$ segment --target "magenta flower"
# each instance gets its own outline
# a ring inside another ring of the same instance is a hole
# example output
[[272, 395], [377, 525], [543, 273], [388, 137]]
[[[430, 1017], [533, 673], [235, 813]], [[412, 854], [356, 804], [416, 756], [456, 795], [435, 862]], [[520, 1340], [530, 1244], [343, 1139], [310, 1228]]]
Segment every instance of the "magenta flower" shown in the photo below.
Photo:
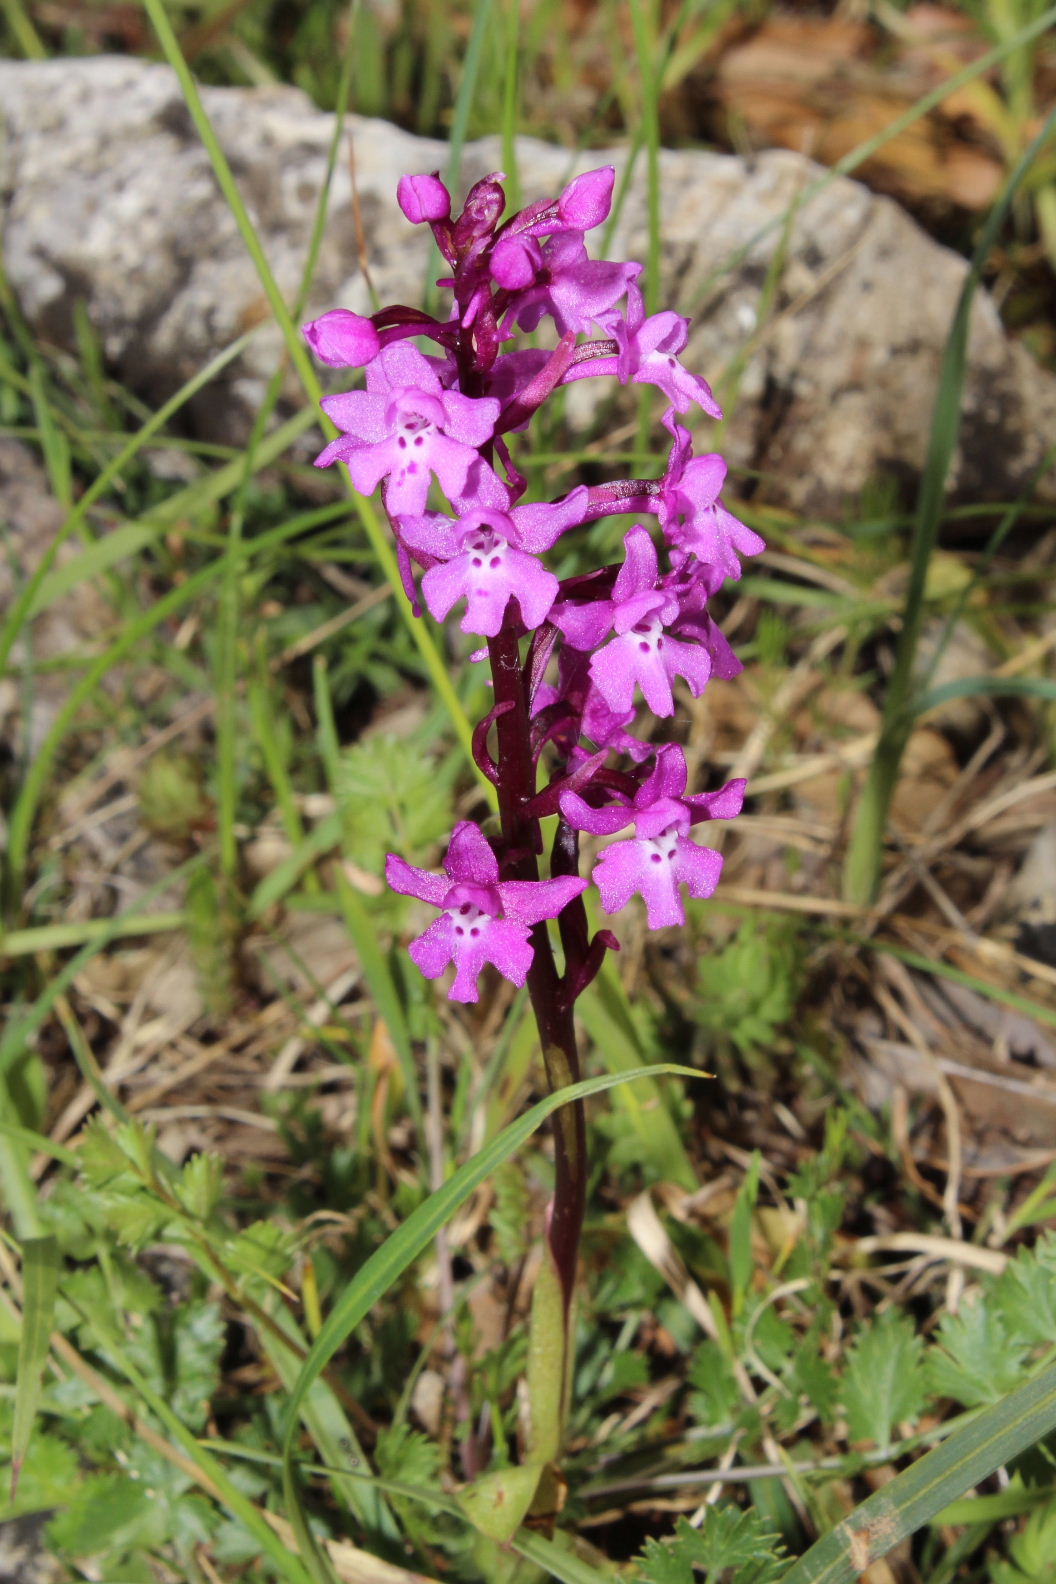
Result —
[[[625, 728], [633, 722], [635, 713], [633, 708], [618, 712], [612, 710], [592, 682], [589, 672], [589, 656], [567, 644], [560, 652], [557, 683], [541, 683], [532, 700], [532, 718], [548, 713], [555, 720], [550, 735], [561, 747], [569, 763], [574, 766], [592, 757], [595, 750], [603, 748], [626, 755], [636, 763], [641, 763], [653, 753], [651, 747], [631, 735]], [[590, 746], [582, 746], [581, 738]]]
[[[545, 313], [552, 316], [560, 333], [586, 332], [632, 288], [642, 272], [642, 265], [634, 262], [622, 263], [590, 260], [580, 233], [566, 230], [552, 237], [539, 249], [540, 265], [533, 284], [527, 283], [516, 299], [510, 316], [522, 329], [535, 329]], [[531, 256], [526, 250], [519, 256], [518, 271], [523, 273]], [[514, 267], [512, 251], [508, 257], [502, 253], [502, 265], [511, 272]]]
[[[592, 681], [610, 709], [618, 713], [631, 709], [636, 687], [640, 687], [649, 708], [660, 717], [675, 713], [671, 682], [677, 675], [685, 679], [694, 697], [700, 696], [712, 673], [711, 655], [695, 634], [688, 644], [671, 635], [680, 625], [681, 607], [679, 595], [669, 583], [659, 579], [657, 550], [647, 529], [637, 524], [624, 536], [626, 559], [615, 580], [611, 599], [582, 604], [560, 602], [550, 616], [573, 647], [594, 650], [589, 668]], [[617, 635], [604, 645], [601, 640], [613, 628]]]
[[740, 557], [757, 555], [766, 547], [762, 538], [730, 513], [718, 498], [727, 474], [726, 462], [716, 453], [693, 458], [690, 432], [679, 424], [671, 412], [662, 420], [674, 437], [667, 473], [662, 483], [658, 516], [660, 524], [677, 560], [693, 555], [700, 561], [720, 569], [725, 576], [735, 580], [741, 577]]
[[713, 566], [695, 561], [686, 561], [665, 583], [677, 596], [680, 608], [676, 629], [684, 639], [695, 641], [705, 649], [709, 657], [711, 678], [727, 680], [737, 676], [744, 667], [734, 654], [725, 636], [710, 614], [707, 601], [722, 581], [721, 574]]
[[635, 836], [605, 847], [592, 873], [606, 913], [618, 912], [637, 893], [645, 900], [649, 928], [686, 923], [679, 887], [684, 884], [693, 898], [703, 899], [713, 894], [722, 869], [722, 855], [689, 839], [690, 826], [711, 818], [734, 818], [741, 810], [746, 782], [734, 779], [716, 792], [686, 796], [687, 769], [682, 749], [673, 743], [658, 750], [655, 769], [628, 805], [594, 808], [575, 792], [562, 793], [559, 804], [564, 818], [576, 829], [599, 835], [612, 834], [633, 822]]
[[425, 977], [437, 979], [453, 961], [457, 970], [448, 997], [452, 1000], [475, 1003], [479, 998], [477, 980], [485, 964], [492, 963], [504, 977], [519, 987], [524, 985], [534, 954], [529, 928], [544, 919], [553, 918], [586, 887], [586, 879], [568, 876], [546, 881], [500, 881], [497, 859], [481, 830], [470, 821], [456, 825], [444, 863], [445, 876], [435, 876], [390, 853], [386, 861], [386, 879], [392, 890], [424, 900], [441, 910], [441, 915], [409, 946], [410, 955]]
[[723, 415], [707, 382], [685, 368], [677, 359], [688, 343], [689, 320], [672, 311], [664, 311], [646, 318], [640, 292], [635, 288], [629, 292], [627, 316], [606, 313], [601, 323], [615, 338], [617, 349], [615, 370], [621, 382], [654, 384], [662, 390], [678, 413], [684, 413], [698, 403], [708, 415], [717, 419]]
[[476, 450], [492, 437], [500, 405], [496, 398], [472, 398], [442, 387], [434, 363], [405, 341], [384, 348], [367, 367], [367, 389], [323, 398], [322, 406], [344, 435], [331, 442], [316, 459], [316, 466], [324, 467], [336, 460], [345, 461], [358, 492], [368, 496], [387, 477], [386, 507], [393, 516], [424, 511], [431, 475], [435, 472], [448, 498], [455, 501], [492, 470]]
[[422, 581], [422, 591], [432, 615], [441, 622], [460, 598], [465, 597], [468, 606], [460, 625], [462, 632], [493, 636], [499, 633], [510, 598], [517, 598], [524, 627], [530, 631], [540, 626], [549, 613], [559, 589], [558, 579], [541, 564], [536, 555], [550, 548], [564, 530], [583, 521], [588, 491], [581, 486], [561, 502], [515, 506], [506, 511], [485, 507], [455, 519], [435, 513], [400, 520], [400, 537], [409, 549], [438, 563], [430, 567]]

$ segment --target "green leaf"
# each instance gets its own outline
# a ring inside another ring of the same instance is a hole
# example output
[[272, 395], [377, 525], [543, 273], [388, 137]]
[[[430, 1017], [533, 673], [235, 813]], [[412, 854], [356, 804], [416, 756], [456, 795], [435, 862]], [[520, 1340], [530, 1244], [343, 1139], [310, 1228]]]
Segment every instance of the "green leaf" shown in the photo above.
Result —
[[730, 1505], [708, 1508], [703, 1524], [699, 1529], [680, 1518], [673, 1540], [665, 1542], [647, 1541], [642, 1560], [641, 1584], [694, 1584], [694, 1568], [702, 1568], [709, 1584], [721, 1575], [730, 1574], [730, 1584], [777, 1584], [786, 1565], [780, 1538], [761, 1514], [750, 1508], [747, 1512]]
[[[61, 1307], [65, 1299], [80, 1315], [97, 1324], [108, 1328], [116, 1334], [123, 1330], [125, 1313], [143, 1317], [156, 1313], [163, 1305], [163, 1297], [156, 1283], [123, 1252], [111, 1253], [105, 1276], [99, 1265], [78, 1267], [64, 1277], [59, 1302]], [[62, 1328], [67, 1328], [64, 1316]]]
[[640, 1560], [640, 1570], [635, 1584], [694, 1584], [693, 1565], [691, 1560], [671, 1542], [660, 1542], [648, 1538]]
[[928, 1385], [934, 1394], [952, 1398], [968, 1407], [997, 1402], [1021, 1381], [1027, 1350], [1022, 1344], [1013, 1344], [996, 1305], [977, 1294], [964, 1301], [956, 1314], [945, 1313], [937, 1330], [937, 1345], [929, 1350], [926, 1363]]
[[141, 1179], [151, 1180], [158, 1163], [156, 1152], [157, 1126], [153, 1124], [144, 1124], [134, 1120], [120, 1122], [115, 1130], [114, 1138], [129, 1160], [137, 1169]]
[[934, 1519], [943, 1509], [1056, 1428], [1056, 1369], [1054, 1365], [950, 1434], [948, 1439], [870, 1497], [802, 1556], [781, 1580], [781, 1584], [851, 1584], [875, 1561], [886, 1554], [900, 1541]]
[[123, 1550], [138, 1544], [160, 1543], [165, 1537], [158, 1531], [158, 1518], [164, 1519], [164, 1509], [143, 1482], [126, 1474], [102, 1474], [86, 1479], [70, 1505], [49, 1527], [49, 1538], [57, 1548], [77, 1558], [92, 1557], [106, 1551]]
[[38, 1431], [31, 1440], [21, 1467], [16, 1498], [7, 1501], [8, 1481], [0, 1481], [0, 1524], [17, 1515], [52, 1509], [69, 1500], [72, 1492], [76, 1490], [80, 1474], [79, 1457], [68, 1444], [51, 1433]]
[[650, 1370], [648, 1360], [639, 1352], [627, 1351], [617, 1353], [612, 1356], [604, 1376], [602, 1386], [595, 1400], [599, 1405], [648, 1385], [650, 1380]]
[[790, 1381], [800, 1392], [804, 1393], [825, 1421], [831, 1420], [839, 1392], [839, 1383], [832, 1367], [819, 1351], [819, 1334], [813, 1325], [807, 1338], [797, 1347], [789, 1377]]
[[1051, 1501], [1031, 1514], [1023, 1530], [1012, 1538], [1009, 1547], [1010, 1561], [995, 1560], [991, 1563], [990, 1576], [993, 1584], [1050, 1584], [1056, 1574], [1056, 1503]]
[[991, 1300], [999, 1310], [1012, 1342], [1030, 1345], [1050, 1345], [1056, 1337], [1056, 1238], [1050, 1235], [1041, 1240], [1034, 1249], [1021, 1252], [1008, 1266], [989, 1294]]
[[746, 922], [732, 940], [720, 950], [702, 955], [697, 964], [698, 987], [702, 998], [698, 1015], [704, 1027], [732, 1041], [746, 1058], [771, 1046], [780, 1028], [793, 1014], [803, 978], [803, 951], [797, 925], [781, 919], [761, 927], [758, 921]]
[[758, 1193], [761, 1155], [755, 1150], [748, 1170], [735, 1199], [730, 1228], [729, 1261], [733, 1315], [735, 1319], [742, 1314], [754, 1269], [754, 1262], [751, 1239], [752, 1217]]
[[211, 1398], [219, 1383], [219, 1362], [225, 1338], [224, 1323], [217, 1303], [199, 1300], [183, 1303], [174, 1309], [165, 1309], [142, 1324], [128, 1327], [122, 1348], [123, 1356], [137, 1368], [153, 1389], [164, 1397], [187, 1428], [197, 1432], [204, 1428]]
[[92, 1189], [107, 1185], [115, 1178], [128, 1173], [130, 1164], [127, 1156], [102, 1115], [97, 1115], [88, 1122], [82, 1133], [79, 1154], [80, 1169], [85, 1183]]
[[220, 1379], [220, 1361], [226, 1337], [226, 1329], [219, 1305], [209, 1300], [180, 1304], [173, 1315], [174, 1349], [170, 1365], [172, 1384], [169, 1399], [174, 1410], [190, 1428], [201, 1431], [205, 1426], [212, 1397], [218, 1388]]
[[717, 1341], [708, 1338], [696, 1348], [689, 1372], [689, 1382], [696, 1389], [691, 1398], [691, 1410], [696, 1421], [705, 1426], [717, 1426], [729, 1423], [740, 1400], [740, 1392], [728, 1357]]
[[496, 1172], [492, 1186], [495, 1198], [489, 1220], [491, 1232], [499, 1259], [511, 1267], [528, 1252], [531, 1235], [531, 1199], [524, 1171], [520, 1163], [508, 1162]]
[[378, 1473], [382, 1478], [425, 1487], [437, 1484], [440, 1472], [440, 1451], [436, 1441], [402, 1423], [382, 1428], [378, 1433], [374, 1455]]
[[396, 849], [410, 862], [421, 864], [451, 828], [453, 796], [452, 781], [457, 762], [452, 755], [441, 766], [423, 754], [419, 742], [379, 734], [340, 753], [334, 788], [344, 825], [346, 848], [360, 867], [379, 876], [383, 873], [386, 853]]
[[224, 1259], [229, 1268], [240, 1274], [259, 1277], [272, 1284], [287, 1272], [293, 1260], [295, 1244], [292, 1234], [275, 1223], [267, 1220], [259, 1220], [244, 1228], [224, 1249]]
[[859, 1334], [850, 1350], [842, 1394], [848, 1422], [848, 1435], [851, 1442], [871, 1441], [880, 1449], [890, 1445], [892, 1429], [904, 1421], [914, 1421], [925, 1403], [926, 1385], [923, 1364], [924, 1342], [915, 1332], [912, 1322], [902, 1311], [891, 1308], [881, 1314]]
[[218, 1204], [222, 1188], [223, 1162], [218, 1155], [200, 1153], [191, 1157], [182, 1170], [176, 1189], [177, 1196], [190, 1214], [202, 1221], [207, 1221], [213, 1214]]
[[505, 1543], [511, 1540], [527, 1515], [538, 1488], [542, 1469], [541, 1464], [526, 1464], [494, 1471], [480, 1477], [462, 1489], [457, 1496], [458, 1504], [474, 1527], [489, 1538]]
[[11, 1497], [15, 1498], [20, 1470], [29, 1445], [42, 1387], [43, 1374], [49, 1350], [60, 1262], [58, 1243], [54, 1236], [26, 1239], [22, 1244], [23, 1296], [23, 1312], [18, 1354], [15, 1404], [11, 1446]]
[[138, 1405], [146, 1408], [158, 1419], [170, 1439], [179, 1446], [232, 1516], [255, 1537], [258, 1551], [269, 1559], [279, 1578], [290, 1584], [310, 1584], [310, 1575], [298, 1554], [278, 1537], [264, 1518], [229, 1476], [226, 1469], [195, 1436], [175, 1412], [165, 1396], [155, 1390], [121, 1345], [106, 1328], [96, 1326], [97, 1336], [113, 1354], [114, 1362], [132, 1386]]
[[113, 1192], [101, 1192], [98, 1203], [105, 1209], [106, 1225], [126, 1247], [137, 1252], [158, 1234], [171, 1219], [171, 1212], [144, 1190], [125, 1193]]

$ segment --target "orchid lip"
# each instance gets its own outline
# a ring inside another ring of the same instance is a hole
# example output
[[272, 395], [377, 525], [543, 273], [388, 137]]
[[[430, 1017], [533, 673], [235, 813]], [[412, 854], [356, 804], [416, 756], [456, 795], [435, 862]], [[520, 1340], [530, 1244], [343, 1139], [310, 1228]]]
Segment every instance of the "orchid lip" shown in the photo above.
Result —
[[668, 825], [657, 837], [646, 839], [643, 844], [652, 863], [673, 862], [677, 856], [678, 843], [681, 837], [677, 824]]
[[458, 906], [445, 910], [445, 916], [450, 920], [456, 937], [474, 939], [479, 938], [490, 921], [491, 916], [467, 901]]

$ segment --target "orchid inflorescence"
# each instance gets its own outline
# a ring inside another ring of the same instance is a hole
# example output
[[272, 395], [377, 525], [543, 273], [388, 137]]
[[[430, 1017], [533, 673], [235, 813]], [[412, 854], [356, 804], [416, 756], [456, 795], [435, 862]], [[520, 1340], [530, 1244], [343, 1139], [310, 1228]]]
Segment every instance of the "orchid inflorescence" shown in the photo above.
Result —
[[[654, 716], [672, 717], [676, 677], [697, 697], [712, 677], [730, 678], [741, 668], [708, 611], [708, 600], [764, 542], [721, 504], [726, 464], [717, 454], [693, 455], [691, 433], [679, 419], [697, 405], [715, 419], [722, 415], [708, 384], [678, 361], [688, 339], [688, 320], [671, 311], [646, 315], [637, 264], [591, 260], [582, 237], [610, 213], [615, 172], [609, 166], [575, 178], [556, 199], [535, 202], [506, 220], [501, 172], [477, 181], [457, 218], [439, 174], [402, 177], [397, 198], [408, 221], [429, 224], [451, 274], [437, 283], [455, 296], [446, 321], [398, 304], [366, 317], [344, 310], [330, 311], [304, 328], [308, 341], [323, 363], [366, 370], [366, 389], [326, 397], [322, 405], [341, 433], [319, 454], [317, 466], [343, 461], [363, 495], [382, 485], [404, 587], [417, 615], [421, 599], [439, 622], [462, 601], [461, 631], [486, 638], [495, 689], [495, 705], [473, 735], [474, 760], [497, 789], [502, 835], [492, 841], [470, 820], [456, 825], [440, 877], [389, 855], [388, 885], [436, 906], [441, 914], [410, 947], [412, 959], [430, 980], [455, 964], [452, 1000], [477, 1001], [479, 973], [488, 962], [518, 987], [528, 982], [545, 1039], [567, 1047], [559, 1026], [616, 941], [608, 929], [589, 938], [579, 865], [579, 833], [618, 838], [603, 849], [591, 872], [606, 913], [642, 896], [650, 929], [685, 922], [681, 886], [698, 899], [713, 894], [722, 857], [690, 836], [694, 824], [739, 813], [746, 783], [738, 779], [713, 792], [688, 794], [686, 757], [676, 743], [655, 747], [632, 734], [638, 693]], [[672, 443], [663, 476], [578, 487], [554, 502], [530, 503], [508, 444], [559, 386], [604, 377], [661, 388], [670, 405], [663, 419]], [[641, 521], [626, 531], [623, 563], [560, 581], [541, 559], [563, 536], [614, 513], [657, 520], [663, 549]], [[510, 345], [549, 315], [557, 330], [553, 349]], [[541, 818], [557, 816], [549, 879], [540, 878]], [[558, 977], [545, 921], [557, 918], [566, 965]], [[451, 511], [429, 508], [434, 476]], [[552, 769], [544, 787], [537, 786], [543, 750]], [[437, 349], [428, 356], [412, 343], [421, 337]]]

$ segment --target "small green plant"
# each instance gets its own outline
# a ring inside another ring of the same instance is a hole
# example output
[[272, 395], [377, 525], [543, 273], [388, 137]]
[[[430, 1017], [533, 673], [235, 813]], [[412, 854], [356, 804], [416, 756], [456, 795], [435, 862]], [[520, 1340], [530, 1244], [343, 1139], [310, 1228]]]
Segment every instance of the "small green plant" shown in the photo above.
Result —
[[769, 1050], [792, 1017], [805, 983], [805, 953], [801, 933], [794, 923], [778, 919], [761, 924], [747, 921], [723, 947], [701, 955], [696, 973], [699, 999], [694, 1005], [694, 1018], [714, 1041], [730, 1045], [747, 1062]]

